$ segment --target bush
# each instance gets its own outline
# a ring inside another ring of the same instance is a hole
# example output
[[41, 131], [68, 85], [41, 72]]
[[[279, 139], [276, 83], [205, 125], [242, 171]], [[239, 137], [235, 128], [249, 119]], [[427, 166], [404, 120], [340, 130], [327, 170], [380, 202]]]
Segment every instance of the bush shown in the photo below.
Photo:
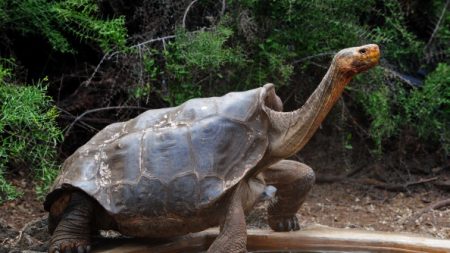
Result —
[[41, 82], [33, 86], [11, 85], [7, 80], [11, 75], [11, 71], [0, 65], [0, 107], [2, 113], [0, 119], [0, 201], [12, 199], [21, 194], [5, 179], [4, 175], [8, 168], [19, 167], [25, 167], [31, 169], [36, 178], [39, 182], [37, 190], [39, 195], [42, 196], [53, 181], [58, 171], [58, 167], [56, 163], [56, 147], [62, 139], [62, 134], [55, 121], [58, 114], [56, 109], [52, 104], [52, 99], [46, 95], [46, 88]]
[[403, 92], [400, 96], [400, 101], [404, 111], [402, 123], [403, 127], [411, 126], [416, 131], [417, 135], [423, 139], [437, 142], [441, 144], [446, 154], [450, 154], [450, 130], [448, 126], [450, 125], [450, 65], [441, 62], [434, 71], [427, 76], [423, 86], [412, 90], [409, 94]]
[[60, 0], [56, 1], [38, 0], [23, 0], [19, 1], [9, 0], [0, 0], [0, 30], [16, 31], [24, 35], [28, 35], [33, 34], [42, 36], [48, 40], [54, 50], [65, 53], [70, 52], [75, 52], [67, 36], [70, 34], [82, 41], [97, 43], [103, 51], [110, 51], [115, 48], [122, 48], [125, 46], [126, 32], [124, 25], [125, 22], [124, 17], [120, 17], [108, 20], [103, 20], [99, 18], [99, 12], [96, 1], [90, 0]]
[[[246, 63], [243, 54], [239, 48], [233, 48], [226, 45], [227, 40], [233, 35], [233, 31], [228, 26], [220, 25], [209, 31], [199, 31], [194, 33], [190, 33], [180, 29], [176, 34], [176, 38], [174, 42], [170, 43], [165, 55], [167, 63], [167, 73], [171, 76], [172, 80], [169, 87], [170, 91], [170, 97], [165, 98], [173, 105], [177, 105], [191, 98], [202, 96], [202, 87], [198, 81], [203, 78], [221, 79], [221, 68], [226, 68], [232, 65], [237, 66], [241, 66]], [[220, 90], [220, 86], [215, 88]]]
[[449, 154], [450, 134], [448, 128], [450, 121], [450, 67], [444, 63], [440, 63], [433, 72], [429, 74], [420, 87], [410, 87], [396, 80], [392, 80], [381, 71], [374, 71], [369, 75], [364, 78], [365, 82], [371, 82], [375, 85], [371, 87], [361, 87], [354, 90], [358, 95], [357, 99], [364, 109], [364, 110], [370, 118], [370, 126], [369, 133], [375, 144], [374, 152], [380, 156], [383, 152], [383, 145], [387, 143], [386, 141], [392, 138], [401, 138], [402, 133], [413, 134], [425, 142], [438, 144], [436, 146], [442, 148], [444, 154]]

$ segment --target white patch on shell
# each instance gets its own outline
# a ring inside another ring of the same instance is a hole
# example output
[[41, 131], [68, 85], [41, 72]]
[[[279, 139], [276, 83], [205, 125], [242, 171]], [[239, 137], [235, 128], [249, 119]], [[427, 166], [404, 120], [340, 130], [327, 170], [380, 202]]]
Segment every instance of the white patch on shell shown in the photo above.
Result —
[[153, 126], [153, 127], [148, 129], [151, 131], [156, 131], [160, 129], [171, 128], [173, 129], [184, 126], [188, 126], [189, 124], [185, 122], [176, 122], [168, 120], [163, 120], [161, 121]]
[[207, 110], [209, 108], [207, 106], [203, 106], [202, 105], [201, 110]]
[[121, 132], [123, 133], [121, 134], [127, 134], [128, 133], [127, 128], [128, 122], [125, 122], [122, 126]]
[[121, 134], [122, 133], [118, 132], [114, 134], [108, 139], [104, 140], [105, 145], [106, 144], [111, 142], [117, 139]]
[[109, 168], [109, 164], [108, 164], [105, 162], [107, 159], [108, 158], [105, 151], [104, 150], [104, 146], [105, 148], [106, 144], [102, 144], [101, 146], [100, 144], [99, 161], [100, 159], [99, 172], [100, 176], [99, 179], [99, 183], [100, 187], [105, 187], [111, 185], [111, 172]]

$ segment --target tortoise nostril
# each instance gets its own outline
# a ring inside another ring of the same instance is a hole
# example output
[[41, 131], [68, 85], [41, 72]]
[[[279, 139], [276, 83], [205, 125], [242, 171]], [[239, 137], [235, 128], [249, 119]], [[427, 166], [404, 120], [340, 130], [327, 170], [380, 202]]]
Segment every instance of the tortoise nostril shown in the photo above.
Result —
[[367, 53], [367, 49], [365, 48], [363, 48], [359, 50], [359, 53], [363, 54]]

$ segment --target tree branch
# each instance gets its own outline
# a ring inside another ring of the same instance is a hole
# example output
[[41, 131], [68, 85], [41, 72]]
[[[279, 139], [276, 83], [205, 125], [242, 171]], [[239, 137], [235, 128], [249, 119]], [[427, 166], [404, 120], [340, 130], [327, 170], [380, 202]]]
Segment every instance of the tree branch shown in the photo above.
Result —
[[220, 12], [220, 16], [223, 16], [225, 12], [226, 8], [226, 0], [222, 0], [222, 8]]
[[64, 134], [64, 137], [67, 137], [69, 133], [75, 124], [82, 118], [86, 115], [91, 113], [108, 110], [128, 109], [144, 110], [148, 110], [148, 108], [141, 107], [137, 106], [114, 106], [110, 107], [105, 107], [88, 110], [84, 112], [80, 115], [76, 117], [74, 121], [71, 123], [67, 129]]
[[440, 26], [444, 16], [447, 10], [450, 0], [447, 0], [445, 4], [441, 14], [439, 18], [438, 22], [437, 22], [432, 34], [429, 39], [427, 43], [424, 48], [425, 51], [431, 44], [435, 37]]
[[185, 24], [187, 16], [188, 13], [190, 9], [198, 0], [195, 0], [191, 2], [187, 7], [184, 13], [182, 21], [182, 27], [185, 28], [186, 28], [186, 24]]

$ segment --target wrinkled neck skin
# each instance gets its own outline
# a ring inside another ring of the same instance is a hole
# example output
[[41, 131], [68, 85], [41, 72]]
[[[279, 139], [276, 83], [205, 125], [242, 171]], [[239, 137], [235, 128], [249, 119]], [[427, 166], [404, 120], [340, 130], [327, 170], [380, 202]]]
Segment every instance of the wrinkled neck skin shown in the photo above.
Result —
[[303, 106], [298, 110], [290, 112], [278, 112], [265, 107], [274, 131], [270, 133], [271, 148], [270, 152], [270, 156], [274, 158], [286, 158], [293, 155], [302, 149], [312, 136], [341, 95], [345, 87], [349, 82], [353, 75], [344, 73], [337, 70], [334, 59], [331, 65], [323, 79], [319, 85]]

